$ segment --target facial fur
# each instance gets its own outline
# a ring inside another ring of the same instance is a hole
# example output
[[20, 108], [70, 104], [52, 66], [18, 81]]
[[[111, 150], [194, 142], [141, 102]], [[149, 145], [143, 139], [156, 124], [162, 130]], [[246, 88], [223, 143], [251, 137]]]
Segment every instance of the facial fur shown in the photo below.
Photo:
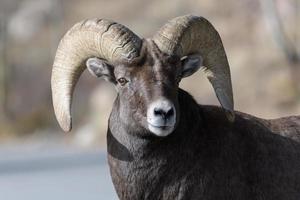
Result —
[[200, 56], [196, 55], [185, 56], [184, 59], [174, 55], [168, 55], [160, 51], [152, 40], [144, 40], [142, 49], [138, 58], [129, 63], [107, 63], [106, 61], [96, 58], [88, 59], [87, 66], [90, 72], [97, 77], [102, 77], [106, 80], [114, 84], [118, 94], [116, 101], [118, 101], [120, 118], [124, 124], [132, 130], [136, 130], [137, 133], [153, 134], [157, 136], [166, 136], [173, 132], [180, 118], [180, 109], [178, 105], [178, 85], [182, 77], [189, 76], [199, 69], [202, 60]]
[[180, 58], [175, 58], [162, 54], [152, 42], [145, 41], [143, 50], [141, 52], [140, 62], [128, 67], [129, 66], [118, 65], [115, 67], [114, 74], [117, 81], [123, 78], [126, 80], [126, 84], [117, 83], [116, 87], [118, 92], [118, 99], [120, 102], [120, 118], [125, 122], [132, 123], [126, 125], [131, 126], [136, 128], [145, 129], [158, 136], [166, 136], [172, 132], [175, 129], [177, 120], [179, 116], [179, 112], [177, 96], [179, 74], [180, 70]]

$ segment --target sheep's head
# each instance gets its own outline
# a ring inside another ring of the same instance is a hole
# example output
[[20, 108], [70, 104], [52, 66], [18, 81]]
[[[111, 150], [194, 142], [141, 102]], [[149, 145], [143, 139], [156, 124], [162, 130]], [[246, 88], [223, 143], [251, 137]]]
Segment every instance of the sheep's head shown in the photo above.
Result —
[[221, 40], [217, 32], [209, 22], [203, 18], [189, 15], [175, 18], [162, 27], [153, 38], [145, 40], [141, 39], [127, 28], [119, 24], [106, 20], [88, 20], [75, 25], [63, 38], [58, 48], [52, 73], [52, 89], [54, 109], [59, 123], [64, 131], [71, 131], [71, 111], [72, 94], [77, 80], [86, 67], [94, 76], [103, 78], [115, 85], [118, 95], [120, 118], [134, 127], [141, 127], [159, 136], [166, 136], [174, 130], [179, 119], [179, 109], [177, 97], [178, 87], [181, 78], [191, 75], [201, 67], [205, 68], [207, 76], [213, 86], [217, 96], [229, 119], [233, 121], [233, 100], [229, 66]]

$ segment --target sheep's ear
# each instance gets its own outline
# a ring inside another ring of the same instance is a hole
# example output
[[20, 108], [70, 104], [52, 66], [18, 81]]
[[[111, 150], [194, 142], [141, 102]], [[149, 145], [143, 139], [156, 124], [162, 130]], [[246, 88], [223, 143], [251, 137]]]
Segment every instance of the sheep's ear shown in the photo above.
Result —
[[113, 66], [112, 66], [105, 61], [101, 59], [97, 58], [90, 58], [86, 61], [86, 65], [87, 67], [89, 72], [94, 76], [99, 78], [103, 78], [107, 81], [114, 83], [116, 82], [115, 77], [113, 71]]
[[187, 77], [191, 75], [197, 71], [199, 70], [202, 65], [202, 57], [200, 55], [196, 54], [191, 54], [193, 55], [185, 56], [182, 59], [181, 57], [182, 66], [181, 77]]

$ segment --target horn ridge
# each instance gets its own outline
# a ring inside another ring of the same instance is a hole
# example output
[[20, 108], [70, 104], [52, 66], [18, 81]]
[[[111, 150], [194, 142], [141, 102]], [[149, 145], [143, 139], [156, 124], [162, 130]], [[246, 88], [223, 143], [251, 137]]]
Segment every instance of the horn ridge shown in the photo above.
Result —
[[142, 43], [139, 37], [126, 27], [113, 21], [95, 18], [96, 19], [85, 20], [75, 24], [64, 36], [60, 42], [55, 57], [52, 72], [51, 81], [52, 97], [55, 114], [58, 121], [61, 127], [64, 131], [70, 131], [72, 127], [71, 109], [72, 97], [75, 86], [81, 74], [86, 68], [85, 63], [88, 58], [93, 57], [98, 57], [106, 60], [111, 63], [126, 61], [139, 56], [139, 51]]
[[192, 15], [187, 15], [178, 17], [171, 20], [167, 23], [154, 35], [153, 40], [161, 51], [171, 55], [177, 55], [181, 57], [196, 53], [200, 53], [203, 59], [203, 64], [206, 70], [204, 70], [215, 91], [217, 97], [223, 108], [229, 112], [233, 113], [234, 105], [231, 78], [229, 65], [225, 51], [220, 37], [217, 31], [209, 21], [203, 17], [200, 17]]

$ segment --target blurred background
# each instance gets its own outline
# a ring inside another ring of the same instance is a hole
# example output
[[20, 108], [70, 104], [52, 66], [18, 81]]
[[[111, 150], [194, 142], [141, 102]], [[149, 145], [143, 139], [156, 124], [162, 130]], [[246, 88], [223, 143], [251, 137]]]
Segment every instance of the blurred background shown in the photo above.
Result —
[[[75, 23], [87, 18], [108, 18], [125, 25], [141, 37], [149, 37], [168, 20], [174, 17], [186, 14], [202, 15], [216, 27], [223, 41], [231, 68], [235, 102], [235, 109], [263, 118], [274, 118], [290, 115], [300, 115], [300, 0], [227, 0], [223, 1], [213, 0], [109, 0], [0, 0], [0, 164], [0, 199], [34, 199], [46, 194], [57, 194], [56, 199], [116, 199], [111, 183], [105, 159], [105, 150], [107, 122], [114, 98], [116, 94], [112, 86], [94, 78], [85, 72], [76, 87], [73, 105], [73, 116], [74, 124], [72, 132], [67, 134], [63, 133], [56, 122], [52, 107], [50, 84], [50, 79], [53, 60], [59, 41], [67, 30]], [[202, 73], [198, 73], [181, 82], [181, 87], [188, 91], [202, 104], [218, 104], [212, 88]], [[17, 187], [21, 193], [13, 192]]]

